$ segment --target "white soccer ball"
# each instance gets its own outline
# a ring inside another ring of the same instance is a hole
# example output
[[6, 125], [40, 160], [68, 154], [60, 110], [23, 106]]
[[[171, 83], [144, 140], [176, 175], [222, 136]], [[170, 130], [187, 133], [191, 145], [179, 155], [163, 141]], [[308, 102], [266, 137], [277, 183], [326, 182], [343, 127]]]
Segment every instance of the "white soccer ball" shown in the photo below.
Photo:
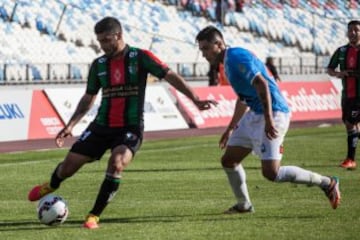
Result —
[[69, 212], [68, 207], [66, 203], [61, 197], [56, 195], [50, 194], [40, 199], [39, 203], [37, 208], [38, 218], [40, 222], [46, 225], [54, 226], [62, 224], [67, 219]]

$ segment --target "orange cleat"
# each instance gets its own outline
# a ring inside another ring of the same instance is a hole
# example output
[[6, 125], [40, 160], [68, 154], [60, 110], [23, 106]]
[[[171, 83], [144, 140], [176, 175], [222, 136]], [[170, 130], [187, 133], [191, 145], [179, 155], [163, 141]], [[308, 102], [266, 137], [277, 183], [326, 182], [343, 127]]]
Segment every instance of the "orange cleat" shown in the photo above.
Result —
[[340, 165], [340, 167], [351, 170], [356, 169], [356, 165], [357, 165], [355, 160], [348, 158], [344, 160]]
[[327, 189], [323, 189], [325, 193], [325, 194], [328, 198], [333, 209], [336, 209], [340, 203], [341, 197], [339, 186], [339, 181], [338, 177], [334, 177], [329, 177], [331, 178], [331, 182], [328, 188]]
[[86, 219], [83, 225], [84, 228], [91, 229], [95, 229], [99, 228], [99, 224], [98, 226], [99, 221], [99, 217], [95, 215], [91, 214], [90, 214], [86, 216]]
[[46, 195], [56, 190], [52, 188], [51, 188], [49, 184], [50, 183], [45, 183], [41, 185], [38, 185], [32, 188], [32, 189], [28, 194], [28, 200], [31, 201], [37, 201]]

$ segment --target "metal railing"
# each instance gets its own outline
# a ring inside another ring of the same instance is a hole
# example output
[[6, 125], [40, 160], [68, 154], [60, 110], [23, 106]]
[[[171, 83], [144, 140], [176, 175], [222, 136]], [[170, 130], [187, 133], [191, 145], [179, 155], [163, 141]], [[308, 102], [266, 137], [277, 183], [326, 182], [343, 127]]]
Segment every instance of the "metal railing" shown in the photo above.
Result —
[[[23, 64], [12, 63], [10, 64], [0, 63], [0, 85], [33, 84], [65, 83], [69, 83], [73, 84], [86, 82], [88, 72], [90, 65], [89, 63], [61, 63], [51, 64], [45, 63]], [[275, 64], [278, 69], [279, 74], [284, 75], [297, 75], [318, 74], [322, 74], [326, 73], [326, 67], [329, 60], [329, 56], [319, 56], [317, 57], [307, 57], [279, 58], [275, 59]], [[208, 75], [209, 67], [208, 63], [200, 62], [190, 62], [186, 63], [168, 63], [169, 67], [186, 78], [188, 80], [208, 80]]]

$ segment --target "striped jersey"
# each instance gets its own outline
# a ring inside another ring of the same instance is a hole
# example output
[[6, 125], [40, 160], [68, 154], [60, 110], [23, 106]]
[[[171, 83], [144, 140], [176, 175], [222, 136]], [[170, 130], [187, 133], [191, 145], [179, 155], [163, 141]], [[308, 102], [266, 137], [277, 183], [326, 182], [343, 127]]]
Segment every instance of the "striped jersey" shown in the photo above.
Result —
[[350, 73], [349, 76], [342, 79], [342, 87], [343, 85], [342, 94], [342, 98], [360, 98], [360, 48], [354, 47], [349, 44], [342, 46], [337, 49], [332, 56], [328, 65], [328, 68], [335, 70], [338, 66], [341, 71], [348, 70], [352, 71], [354, 73]]
[[94, 122], [102, 126], [111, 127], [115, 127], [142, 126], [144, 121], [143, 117], [145, 94], [147, 79], [149, 73], [159, 78], [163, 78], [169, 69], [167, 65], [160, 61], [152, 52], [127, 45], [121, 58], [108, 58], [105, 55], [94, 60], [90, 68], [87, 83], [86, 94], [96, 95], [102, 88], [102, 99], [96, 116]]
[[285, 113], [289, 112], [289, 108], [285, 98], [283, 96], [274, 78], [270, 76], [268, 70], [263, 62], [252, 53], [244, 48], [235, 47], [233, 48], [227, 48], [225, 54], [224, 63], [226, 76], [235, 92], [239, 97], [241, 99], [245, 101], [252, 111], [259, 114], [263, 114], [263, 106], [254, 86], [252, 84], [255, 77], [260, 74], [267, 80], [272, 102], [272, 110], [275, 111], [285, 112]]

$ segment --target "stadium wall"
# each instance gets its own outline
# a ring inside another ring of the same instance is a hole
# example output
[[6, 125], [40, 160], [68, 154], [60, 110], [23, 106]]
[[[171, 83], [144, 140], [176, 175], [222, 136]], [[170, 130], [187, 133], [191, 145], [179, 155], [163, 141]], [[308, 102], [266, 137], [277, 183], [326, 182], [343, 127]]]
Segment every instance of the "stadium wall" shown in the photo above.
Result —
[[[54, 138], [57, 133], [70, 118], [83, 92], [83, 86], [75, 85], [57, 85], [53, 86], [29, 86], [25, 89], [18, 86], [8, 87], [0, 89], [0, 142], [36, 139]], [[210, 128], [226, 126], [232, 115], [235, 106], [236, 96], [230, 87], [209, 87], [202, 85], [193, 85], [195, 91], [202, 99], [212, 99], [219, 102], [218, 106], [205, 111], [199, 111], [191, 101], [168, 85], [167, 84], [149, 84], [145, 102], [145, 132], [176, 129], [199, 128]], [[323, 121], [335, 119], [340, 119], [341, 114], [339, 81], [332, 79], [318, 79], [318, 81], [311, 81], [307, 78], [300, 81], [289, 81], [278, 83], [292, 110], [292, 122]], [[74, 129], [74, 136], [80, 135], [90, 121], [94, 118], [101, 99], [97, 99], [95, 105]]]

